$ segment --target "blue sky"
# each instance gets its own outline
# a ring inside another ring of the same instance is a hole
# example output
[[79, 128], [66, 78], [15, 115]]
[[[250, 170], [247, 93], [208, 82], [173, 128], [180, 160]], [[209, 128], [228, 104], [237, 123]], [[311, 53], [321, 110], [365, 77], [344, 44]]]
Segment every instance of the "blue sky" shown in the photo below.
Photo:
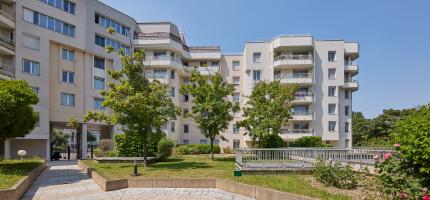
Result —
[[343, 39], [347, 41], [358, 41], [360, 45], [360, 57], [358, 61], [360, 68], [360, 73], [356, 76], [360, 84], [360, 90], [354, 93], [353, 100], [353, 110], [363, 112], [366, 117], [374, 117], [381, 113], [383, 109], [392, 108], [400, 109], [430, 103], [430, 1], [407, 0], [350, 0], [298, 0], [294, 1], [280, 0], [153, 0], [101, 0], [109, 5], [135, 18], [138, 22], [155, 21], [170, 21], [178, 25], [179, 29], [186, 33], [188, 45], [220, 45], [224, 53], [230, 53], [243, 52], [244, 42], [271, 38], [279, 34], [311, 34], [317, 39]]

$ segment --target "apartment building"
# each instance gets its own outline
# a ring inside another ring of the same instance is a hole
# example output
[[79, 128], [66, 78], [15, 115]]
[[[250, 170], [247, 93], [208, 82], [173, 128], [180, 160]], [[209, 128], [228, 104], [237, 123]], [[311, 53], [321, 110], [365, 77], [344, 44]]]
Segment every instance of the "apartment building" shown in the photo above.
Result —
[[[239, 102], [242, 107], [256, 82], [278, 80], [284, 84], [299, 84], [300, 88], [292, 105], [293, 116], [285, 126], [281, 137], [288, 141], [293, 141], [302, 136], [311, 135], [322, 136], [323, 140], [338, 147], [351, 147], [351, 120], [352, 92], [358, 90], [358, 84], [352, 77], [358, 73], [358, 67], [354, 62], [358, 57], [358, 43], [339, 40], [315, 40], [312, 36], [301, 35], [278, 36], [268, 41], [250, 42], [246, 43], [243, 52], [233, 55], [222, 55], [220, 46], [187, 46], [185, 35], [174, 24], [167, 22], [138, 23], [131, 17], [95, 0], [0, 0], [0, 79], [12, 78], [27, 80], [39, 97], [39, 103], [34, 106], [40, 117], [38, 125], [30, 134], [23, 138], [15, 138], [0, 142], [0, 155], [13, 158], [18, 150], [23, 149], [30, 155], [49, 157], [53, 130], [57, 129], [71, 132], [71, 140], [82, 157], [87, 151], [87, 134], [91, 133], [97, 136], [97, 140], [113, 137], [120, 127], [96, 122], [83, 123], [82, 115], [91, 110], [105, 110], [101, 105], [103, 98], [97, 91], [105, 89], [108, 81], [107, 69], [121, 69], [121, 64], [117, 55], [105, 53], [104, 47], [111, 44], [115, 49], [124, 48], [128, 54], [135, 50], [145, 49], [146, 77], [164, 82], [169, 89], [174, 103], [182, 109], [184, 113], [189, 112], [192, 106], [192, 96], [179, 94], [179, 90], [182, 84], [188, 84], [188, 68], [196, 66], [204, 74], [209, 76], [216, 72], [221, 72], [226, 80], [235, 85], [235, 92], [230, 100]], [[208, 139], [203, 136], [191, 119], [180, 116], [176, 120], [168, 121], [163, 127], [167, 136], [179, 144], [208, 143]], [[235, 125], [242, 117], [242, 112], [237, 112], [229, 128], [223, 134], [227, 140], [216, 139], [215, 143], [219, 143], [221, 147], [239, 148], [251, 145], [251, 138], [243, 135], [244, 131]], [[75, 117], [81, 124], [80, 130], [81, 136], [67, 126], [68, 117]], [[116, 31], [114, 37], [106, 32], [106, 27], [114, 27]]]

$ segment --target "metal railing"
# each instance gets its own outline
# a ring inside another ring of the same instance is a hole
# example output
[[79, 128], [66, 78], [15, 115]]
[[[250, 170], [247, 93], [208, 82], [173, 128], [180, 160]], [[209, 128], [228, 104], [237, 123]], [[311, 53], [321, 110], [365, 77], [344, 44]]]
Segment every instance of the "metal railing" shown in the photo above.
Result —
[[275, 57], [274, 59], [275, 61], [282, 60], [312, 60], [312, 55], [304, 54], [299, 54], [297, 55], [280, 55]]
[[283, 74], [278, 74], [274, 75], [274, 79], [276, 80], [285, 79], [303, 79], [307, 78], [311, 79], [313, 77], [312, 74], [313, 73], [287, 73]]
[[151, 61], [171, 61], [176, 63], [182, 65], [182, 61], [179, 58], [173, 57], [169, 55], [165, 55], [163, 56], [145, 56], [145, 61], [149, 63], [151, 63]]
[[291, 114], [293, 116], [312, 116], [313, 114], [313, 112], [309, 111], [292, 111]]
[[313, 95], [313, 93], [311, 92], [297, 91], [296, 93], [295, 91], [295, 95], [296, 99], [298, 97], [312, 97]]
[[298, 168], [312, 168], [314, 163], [320, 161], [318, 160], [340, 162], [346, 164], [350, 164], [373, 165], [378, 160], [382, 160], [384, 154], [393, 151], [391, 150], [354, 149], [318, 148], [283, 148], [279, 149], [236, 149], [236, 163], [241, 167], [251, 169], [259, 169], [270, 168], [275, 169]]
[[15, 17], [14, 17], [12, 9], [11, 10], [8, 6], [1, 3], [0, 4], [0, 14], [13, 21], [15, 20]]
[[281, 133], [284, 134], [313, 134], [314, 132], [314, 130], [312, 129], [282, 129]]
[[15, 68], [12, 66], [2, 63], [0, 65], [0, 74], [3, 74], [10, 77], [15, 77]]
[[11, 39], [10, 35], [7, 35], [3, 33], [0, 33], [0, 44], [5, 47], [13, 51], [14, 51], [15, 47], [14, 41], [15, 40]]
[[343, 82], [348, 83], [358, 83], [358, 80], [350, 79], [345, 79], [345, 81]]

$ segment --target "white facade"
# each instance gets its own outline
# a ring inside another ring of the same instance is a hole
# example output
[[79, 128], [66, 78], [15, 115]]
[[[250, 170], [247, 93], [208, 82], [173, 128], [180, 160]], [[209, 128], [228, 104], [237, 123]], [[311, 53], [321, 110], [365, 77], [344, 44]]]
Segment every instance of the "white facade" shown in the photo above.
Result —
[[[145, 49], [148, 77], [164, 81], [169, 87], [173, 95], [174, 102], [185, 111], [191, 109], [192, 98], [179, 94], [179, 88], [187, 79], [186, 68], [198, 66], [202, 73], [208, 75], [219, 70], [224, 76], [226, 81], [235, 84], [235, 99], [243, 106], [255, 83], [260, 80], [278, 80], [284, 84], [299, 84], [301, 88], [294, 103], [294, 114], [281, 135], [287, 141], [292, 141], [302, 136], [311, 135], [322, 136], [323, 140], [338, 147], [350, 147], [351, 143], [352, 92], [358, 90], [358, 83], [352, 79], [358, 72], [358, 66], [354, 61], [358, 58], [359, 52], [358, 43], [339, 40], [316, 40], [310, 36], [279, 36], [267, 41], [246, 43], [243, 52], [236, 55], [223, 55], [219, 46], [190, 47], [186, 44], [185, 37], [174, 24], [168, 22], [138, 23], [132, 18], [96, 0], [61, 0], [59, 5], [43, 0], [0, 0], [2, 12], [0, 12], [0, 30], [2, 34], [0, 42], [0, 79], [13, 78], [26, 80], [38, 90], [39, 102], [35, 107], [40, 117], [39, 125], [27, 137], [12, 139], [0, 143], [0, 153], [7, 157], [16, 155], [17, 149], [25, 149], [33, 155], [49, 157], [51, 133], [54, 128], [64, 128], [69, 117], [76, 117], [82, 124], [82, 130], [99, 131], [102, 138], [111, 138], [118, 129], [98, 122], [82, 123], [82, 115], [95, 108], [95, 101], [101, 97], [94, 85], [108, 82], [107, 69], [119, 69], [121, 65], [119, 58], [115, 55], [106, 53], [101, 43], [106, 44], [113, 42], [131, 50]], [[208, 143], [190, 119], [179, 117], [176, 121], [167, 122], [165, 128], [167, 135], [178, 143]], [[236, 129], [233, 124], [242, 119], [241, 113], [236, 113], [230, 127], [223, 134], [229, 141], [216, 140], [223, 147], [244, 147], [250, 145], [250, 137], [243, 136], [244, 130]], [[72, 83], [66, 83], [61, 79], [64, 71], [73, 73], [74, 79]], [[118, 30], [114, 37], [106, 32], [105, 24], [113, 26]], [[63, 49], [72, 52], [73, 58], [68, 60], [63, 57]], [[72, 95], [68, 101], [73, 101], [73, 105], [64, 105], [63, 96]], [[84, 131], [81, 143], [86, 143], [86, 131]], [[334, 95], [329, 95], [329, 88], [335, 88]], [[85, 152], [86, 145], [81, 146]], [[349, 93], [345, 99], [345, 91]]]

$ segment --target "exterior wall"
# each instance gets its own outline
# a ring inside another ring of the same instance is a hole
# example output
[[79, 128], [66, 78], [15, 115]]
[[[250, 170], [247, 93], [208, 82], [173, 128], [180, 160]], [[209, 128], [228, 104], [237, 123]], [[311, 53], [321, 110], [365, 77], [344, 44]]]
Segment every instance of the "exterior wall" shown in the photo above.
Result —
[[43, 158], [47, 158], [47, 156], [46, 152], [49, 151], [46, 149], [50, 146], [47, 145], [47, 140], [41, 139], [11, 139], [10, 142], [10, 157], [13, 158], [18, 156], [17, 152], [20, 150], [25, 150], [27, 153], [27, 155], [36, 156], [38, 156]]

